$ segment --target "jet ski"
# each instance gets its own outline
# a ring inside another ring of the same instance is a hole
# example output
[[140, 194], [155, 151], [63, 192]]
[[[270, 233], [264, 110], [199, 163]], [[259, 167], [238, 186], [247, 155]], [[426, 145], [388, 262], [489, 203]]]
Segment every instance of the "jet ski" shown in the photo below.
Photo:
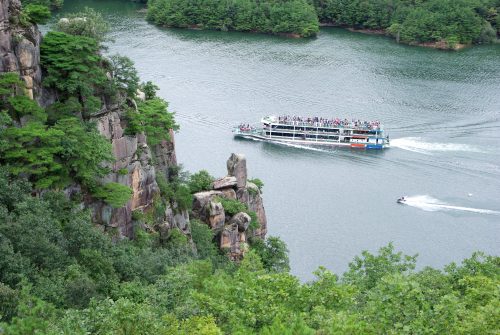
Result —
[[401, 198], [397, 199], [397, 203], [402, 204], [406, 203], [407, 199], [403, 196]]

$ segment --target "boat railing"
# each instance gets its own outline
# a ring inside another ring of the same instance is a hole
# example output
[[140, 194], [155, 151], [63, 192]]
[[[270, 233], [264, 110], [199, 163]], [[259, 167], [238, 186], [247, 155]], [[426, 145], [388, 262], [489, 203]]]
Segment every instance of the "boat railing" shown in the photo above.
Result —
[[367, 130], [365, 131], [374, 130], [383, 130], [383, 126], [381, 124], [377, 125], [367, 124], [357, 125], [337, 123], [325, 123], [319, 122], [297, 121], [286, 121], [280, 120], [278, 121], [271, 122], [271, 124], [284, 125], [299, 127], [303, 127], [330, 128], [334, 129], [337, 128], [346, 128], [356, 130]]

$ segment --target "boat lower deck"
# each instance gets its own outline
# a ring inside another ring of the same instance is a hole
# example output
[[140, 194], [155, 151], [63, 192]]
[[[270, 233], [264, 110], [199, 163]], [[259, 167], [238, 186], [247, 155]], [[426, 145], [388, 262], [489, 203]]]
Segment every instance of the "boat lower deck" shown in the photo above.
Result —
[[361, 149], [383, 149], [389, 147], [388, 143], [381, 144], [371, 143], [364, 143], [344, 141], [340, 139], [336, 141], [331, 140], [311, 139], [290, 138], [282, 137], [275, 137], [263, 135], [262, 133], [256, 132], [236, 132], [235, 137], [250, 139], [274, 143], [295, 144], [295, 145], [312, 146], [340, 147], [345, 147]]

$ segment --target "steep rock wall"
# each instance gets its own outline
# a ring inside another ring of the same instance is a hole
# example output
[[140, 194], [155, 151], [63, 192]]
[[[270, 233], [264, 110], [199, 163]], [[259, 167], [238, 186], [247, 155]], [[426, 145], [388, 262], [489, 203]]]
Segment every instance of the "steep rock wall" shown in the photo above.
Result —
[[19, 0], [1, 0], [0, 5], [0, 72], [18, 72], [26, 84], [27, 94], [33, 99], [41, 100], [41, 84], [42, 76], [40, 64], [40, 45], [42, 36], [36, 25], [22, 26], [19, 21], [19, 17], [21, 9], [21, 4]]

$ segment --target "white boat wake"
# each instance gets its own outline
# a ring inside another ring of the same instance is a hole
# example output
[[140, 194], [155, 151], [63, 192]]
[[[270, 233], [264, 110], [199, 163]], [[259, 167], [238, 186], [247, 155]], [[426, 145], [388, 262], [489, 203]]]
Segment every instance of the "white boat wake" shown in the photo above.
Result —
[[410, 196], [404, 198], [407, 200], [403, 203], [406, 205], [424, 210], [425, 211], [462, 211], [483, 214], [500, 215], [500, 211], [496, 211], [492, 210], [475, 208], [450, 205], [446, 203], [427, 195], [419, 195], [415, 196]]
[[405, 137], [391, 140], [391, 147], [395, 147], [414, 152], [425, 154], [432, 154], [432, 152], [451, 152], [455, 151], [468, 152], [474, 152], [483, 153], [485, 152], [476, 147], [467, 144], [447, 143], [427, 142], [418, 137]]

